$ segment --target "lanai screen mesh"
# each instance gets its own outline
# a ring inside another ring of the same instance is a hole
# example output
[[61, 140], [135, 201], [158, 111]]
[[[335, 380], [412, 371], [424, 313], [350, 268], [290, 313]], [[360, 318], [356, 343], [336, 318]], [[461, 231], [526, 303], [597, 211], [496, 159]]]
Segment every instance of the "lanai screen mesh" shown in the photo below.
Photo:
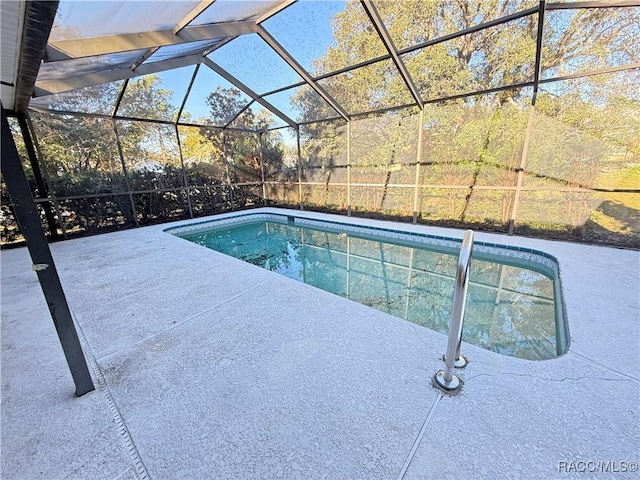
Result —
[[[44, 219], [49, 210], [63, 235], [95, 232], [267, 205], [277, 205], [420, 222], [635, 246], [640, 243], [640, 7], [611, 3], [511, 1], [424, 2], [416, 0], [332, 1], [172, 2], [81, 2], [62, 0], [28, 114], [46, 190], [33, 189]], [[10, 243], [20, 238], [3, 185], [2, 240]], [[34, 177], [24, 150], [26, 172]], [[18, 139], [18, 122], [10, 123]]]

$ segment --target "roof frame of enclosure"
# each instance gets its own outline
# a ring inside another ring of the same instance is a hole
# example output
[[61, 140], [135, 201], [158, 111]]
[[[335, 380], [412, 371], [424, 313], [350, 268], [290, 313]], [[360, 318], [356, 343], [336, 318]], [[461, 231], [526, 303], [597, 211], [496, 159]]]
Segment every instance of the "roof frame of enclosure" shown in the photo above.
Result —
[[205, 58], [203, 63], [231, 83], [250, 96], [254, 101], [259, 103], [266, 108], [279, 117], [292, 127], [296, 128], [297, 124], [289, 117], [267, 101], [259, 96], [259, 95], [250, 88], [214, 62], [208, 58]]
[[[38, 97], [136, 77], [203, 63], [250, 97], [252, 101], [243, 111], [256, 102], [293, 128], [306, 121], [298, 122], [264, 98], [269, 95], [305, 85], [311, 88], [337, 112], [335, 117], [346, 120], [374, 113], [381, 113], [413, 105], [421, 108], [426, 104], [528, 86], [534, 87], [534, 98], [539, 84], [558, 80], [592, 75], [594, 71], [546, 78], [540, 78], [544, 13], [555, 10], [601, 8], [620, 8], [640, 6], [640, 0], [610, 0], [551, 3], [541, 0], [537, 6], [519, 11], [401, 49], [396, 47], [373, 0], [361, 0], [360, 3], [387, 53], [339, 69], [315, 75], [305, 69], [299, 61], [261, 23], [276, 14], [287, 15], [286, 9], [296, 1], [271, 2], [270, 8], [251, 18], [241, 20], [199, 25], [191, 24], [211, 7], [216, 4], [215, 0], [205, 0], [198, 3], [172, 27], [141, 32], [52, 41], [47, 46], [45, 64], [55, 64], [89, 56], [114, 54], [131, 51], [144, 51], [128, 65], [60, 77], [44, 77], [36, 82], [33, 96]], [[451, 95], [442, 95], [431, 98], [421, 95], [401, 56], [536, 14], [539, 20], [536, 36], [535, 70], [532, 78], [523, 81]], [[352, 115], [318, 81], [391, 59], [415, 103], [373, 109]], [[301, 81], [263, 93], [252, 90], [242, 78], [238, 78], [206, 56], [240, 36], [255, 33], [301, 77]], [[196, 53], [153, 62], [147, 60], [161, 48], [207, 40], [213, 43]], [[637, 68], [636, 64], [599, 69], [596, 73], [601, 73]], [[231, 126], [232, 119], [224, 128]], [[178, 117], [175, 123], [181, 123]]]
[[[197, 5], [185, 16], [178, 23], [171, 31], [177, 36], [188, 24], [194, 20], [212, 4], [216, 1], [214, 0], [203, 0]], [[152, 55], [159, 50], [160, 46], [155, 46], [150, 48], [143, 54], [135, 60], [131, 66], [131, 69], [134, 70], [150, 57]]]
[[242, 21], [219, 24], [187, 27], [175, 34], [173, 29], [127, 34], [113, 35], [66, 40], [51, 42], [47, 47], [47, 61], [60, 61], [127, 51], [142, 49], [156, 48], [204, 40], [213, 40], [222, 38], [233, 37], [254, 32], [256, 28], [255, 22]]
[[[305, 69], [289, 54], [287, 50], [270, 35], [263, 27], [259, 27], [257, 33], [267, 44], [275, 50], [278, 55], [302, 77], [311, 88], [312, 88], [340, 114], [345, 120], [349, 119], [348, 113], [339, 105], [333, 97], [328, 94], [325, 89], [321, 87]], [[292, 88], [290, 86], [286, 88]]]
[[401, 75], [403, 80], [411, 93], [417, 105], [422, 108], [424, 104], [420, 94], [403, 61], [400, 57], [392, 39], [379, 13], [372, 0], [362, 0], [361, 3], [384, 45]]

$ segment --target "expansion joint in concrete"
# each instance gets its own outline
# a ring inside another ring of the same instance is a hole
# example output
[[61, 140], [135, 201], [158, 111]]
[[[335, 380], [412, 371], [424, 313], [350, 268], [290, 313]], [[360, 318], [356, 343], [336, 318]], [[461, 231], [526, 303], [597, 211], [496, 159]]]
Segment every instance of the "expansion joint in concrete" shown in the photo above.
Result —
[[419, 446], [426, 431], [429, 421], [434, 414], [439, 401], [443, 398], [444, 394], [443, 393], [439, 393], [434, 400], [430, 408], [426, 418], [414, 442], [410, 451], [398, 476], [398, 480], [403, 480]]
[[590, 364], [608, 371], [625, 377], [636, 382], [640, 382], [640, 379], [622, 372], [620, 371], [602, 364], [582, 354], [570, 349], [568, 353], [569, 356], [576, 358]]
[[103, 394], [105, 398], [114, 423], [115, 424], [126, 453], [130, 460], [135, 474], [138, 480], [149, 480], [150, 477], [139, 453], [125, 423], [105, 380], [81, 328], [73, 314], [78, 332], [79, 340], [90, 367], [93, 372], [99, 391]]

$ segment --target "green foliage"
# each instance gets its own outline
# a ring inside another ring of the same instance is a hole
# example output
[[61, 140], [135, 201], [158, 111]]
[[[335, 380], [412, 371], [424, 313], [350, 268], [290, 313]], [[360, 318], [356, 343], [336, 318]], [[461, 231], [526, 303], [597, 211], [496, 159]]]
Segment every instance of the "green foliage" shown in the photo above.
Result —
[[45, 167], [50, 175], [60, 175], [66, 172], [99, 171], [113, 170], [115, 165], [119, 164], [115, 142], [115, 136], [111, 122], [105, 119], [57, 114], [50, 115], [33, 113], [32, 117], [44, 159]]
[[174, 120], [178, 110], [172, 105], [171, 100], [172, 91], [165, 88], [161, 88], [161, 79], [156, 75], [147, 75], [131, 81], [130, 81], [127, 86], [119, 108], [117, 114], [121, 116], [145, 119], [149, 119]]
[[[349, 206], [361, 215], [387, 215], [449, 225], [472, 225], [504, 231], [515, 207], [515, 189], [524, 152], [525, 160], [516, 229], [521, 233], [571, 236], [589, 241], [640, 244], [638, 193], [598, 193], [581, 188], [637, 188], [640, 159], [640, 74], [638, 69], [549, 83], [550, 77], [639, 62], [640, 9], [629, 7], [546, 11], [540, 85], [534, 111], [530, 113], [531, 87], [426, 104], [422, 125], [416, 110], [404, 109], [350, 120], [350, 160], [347, 156], [347, 126], [340, 120], [309, 123], [300, 128], [304, 206], [342, 212]], [[171, 93], [154, 74], [129, 81], [117, 114], [131, 118], [126, 121], [65, 114], [32, 114], [50, 190], [58, 197], [98, 194], [99, 198], [61, 201], [60, 216], [70, 230], [91, 232], [189, 215], [189, 200], [195, 216], [262, 204], [260, 183], [265, 179], [267, 193], [274, 203], [297, 204], [298, 151], [277, 132], [265, 132], [273, 122], [270, 112], [248, 108], [246, 97], [236, 88], [217, 88], [205, 97], [210, 114], [194, 121], [204, 127], [176, 127], [135, 120], [152, 119], [175, 121], [176, 112]], [[533, 15], [400, 55], [424, 100], [533, 80], [538, 15]], [[379, 1], [375, 3], [397, 48], [402, 50], [539, 4], [534, 0]], [[391, 60], [385, 60], [318, 81], [350, 115], [413, 102], [413, 98]], [[312, 75], [326, 74], [387, 53], [359, 1], [349, 0], [333, 20], [333, 42], [325, 53], [314, 61]], [[70, 92], [55, 99], [57, 110], [111, 114], [123, 81]], [[301, 88], [292, 100], [302, 122], [336, 117], [336, 113], [312, 88]], [[6, 240], [16, 233], [4, 189], [1, 226]], [[529, 119], [529, 141], [525, 152], [524, 140]], [[419, 185], [416, 206], [413, 185], [417, 178]], [[187, 183], [191, 186], [188, 199], [183, 189]], [[350, 206], [346, 184], [350, 175]], [[28, 174], [31, 165], [22, 159]]]
[[[212, 155], [221, 155], [229, 167], [229, 179], [232, 183], [253, 182], [262, 182], [262, 172], [260, 166], [260, 141], [258, 135], [232, 130], [224, 131], [201, 128], [200, 135], [209, 141]], [[204, 120], [207, 125], [225, 126], [233, 120], [231, 126], [235, 129], [262, 131], [271, 123], [271, 114], [262, 109], [256, 113], [251, 109], [243, 110], [246, 106], [240, 91], [234, 88], [227, 89], [218, 87], [207, 96], [206, 102], [210, 109], [210, 116]], [[282, 144], [282, 137], [275, 134], [263, 135], [262, 146], [263, 161], [267, 172], [280, 169], [284, 160]]]
[[179, 132], [182, 151], [185, 164], [194, 163], [203, 163], [215, 161], [215, 158], [219, 158], [222, 152], [210, 141], [201, 133], [200, 129], [193, 127], [179, 127]]
[[7, 190], [3, 178], [0, 176], [0, 243], [12, 243], [23, 239], [20, 233]]
[[[413, 200], [404, 189], [385, 188], [389, 184], [411, 182], [411, 146], [417, 129], [423, 128], [418, 215], [428, 222], [468, 223], [504, 230], [514, 208], [514, 189], [523, 152], [532, 89], [510, 90], [425, 106], [424, 125], [415, 127], [412, 121], [395, 127], [392, 118], [401, 116], [400, 112], [370, 117], [361, 129], [360, 121], [351, 121], [351, 206], [364, 212], [405, 216], [413, 211]], [[539, 192], [521, 191], [517, 228], [534, 224], [538, 230], [564, 231], [581, 239], [603, 241], [603, 234], [589, 235], [590, 213], [603, 208], [613, 215], [625, 215], [616, 221], [603, 221], [600, 214], [590, 215], [608, 227], [610, 240], [637, 243], [640, 237], [625, 219], [636, 217], [612, 205], [631, 207], [638, 194], [625, 194], [610, 204], [602, 202], [602, 196], [570, 191], [573, 187], [623, 188], [611, 173], [639, 164], [640, 97], [637, 92], [639, 78], [636, 70], [541, 85], [533, 118], [525, 168], [524, 188], [544, 188]], [[424, 100], [533, 80], [537, 14], [401, 55]], [[640, 34], [640, 8], [547, 12], [542, 66], [543, 78], [640, 61], [640, 53], [634, 38]], [[407, 0], [376, 3], [398, 49], [408, 47], [537, 5], [537, 2], [511, 2], [506, 0], [424, 2]], [[339, 99], [350, 114], [400, 103], [404, 87], [386, 61], [321, 80], [329, 92], [338, 92]], [[317, 208], [346, 208], [342, 202], [331, 202], [332, 183], [344, 181], [344, 163], [336, 161], [344, 150], [344, 134], [337, 134], [333, 123], [319, 123], [305, 127], [309, 134], [302, 134], [305, 172], [322, 172], [322, 175], [305, 175], [305, 180], [327, 182], [325, 188], [310, 185], [308, 198]], [[359, 2], [349, 2], [333, 21], [335, 43], [314, 65], [320, 74], [381, 55], [379, 40], [373, 35]], [[299, 111], [314, 111], [321, 107], [311, 96], [302, 92], [295, 98]], [[394, 157], [406, 152], [409, 168], [395, 165]], [[355, 187], [358, 182], [385, 186], [364, 188]], [[476, 190], [476, 187], [495, 187], [491, 190]]]

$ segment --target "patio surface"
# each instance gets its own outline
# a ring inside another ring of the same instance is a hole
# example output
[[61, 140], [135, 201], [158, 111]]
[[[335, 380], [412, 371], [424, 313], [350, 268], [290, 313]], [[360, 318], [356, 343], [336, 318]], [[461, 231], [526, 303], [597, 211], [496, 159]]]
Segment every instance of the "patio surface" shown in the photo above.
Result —
[[[466, 384], [458, 396], [445, 395], [431, 385], [431, 376], [441, 368], [446, 336], [164, 233], [165, 228], [191, 220], [66, 241], [50, 245], [83, 342], [97, 390], [78, 399], [42, 293], [25, 248], [2, 251], [1, 396], [1, 479], [366, 479], [470, 479], [639, 478], [634, 468], [640, 459], [640, 252], [476, 232], [476, 240], [535, 248], [555, 256], [559, 262], [571, 337], [570, 353], [555, 360], [533, 361], [507, 357], [464, 343], [462, 348], [471, 363], [458, 374]], [[402, 224], [404, 229], [461, 238], [463, 231]], [[310, 217], [367, 225], [399, 225], [369, 220], [305, 213]]]

